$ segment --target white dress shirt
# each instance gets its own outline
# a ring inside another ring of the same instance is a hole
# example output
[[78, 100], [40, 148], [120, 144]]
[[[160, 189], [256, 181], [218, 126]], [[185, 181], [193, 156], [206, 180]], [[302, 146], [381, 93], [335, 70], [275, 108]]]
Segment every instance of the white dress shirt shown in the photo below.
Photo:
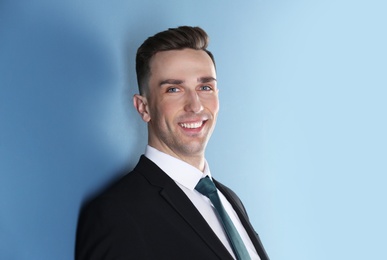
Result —
[[[212, 179], [208, 164], [205, 160], [204, 172], [187, 163], [160, 151], [148, 145], [146, 149], [145, 156], [156, 164], [160, 168], [171, 178], [172, 178], [192, 202], [227, 249], [235, 259], [235, 256], [222, 225], [219, 220], [216, 211], [211, 202], [207, 197], [195, 190], [197, 184], [201, 178], [208, 176]], [[247, 249], [251, 259], [260, 259], [256, 251], [254, 246], [235, 211], [232, 206], [220, 191], [218, 190], [219, 197], [227, 213], [230, 217], [241, 237]]]

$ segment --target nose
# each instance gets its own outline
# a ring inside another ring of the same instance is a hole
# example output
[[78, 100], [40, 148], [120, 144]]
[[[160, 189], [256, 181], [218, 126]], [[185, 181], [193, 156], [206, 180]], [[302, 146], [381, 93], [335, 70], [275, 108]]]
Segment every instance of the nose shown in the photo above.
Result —
[[188, 112], [200, 113], [203, 109], [203, 107], [199, 96], [197, 92], [196, 94], [196, 91], [188, 91], [186, 94], [186, 98], [185, 111]]

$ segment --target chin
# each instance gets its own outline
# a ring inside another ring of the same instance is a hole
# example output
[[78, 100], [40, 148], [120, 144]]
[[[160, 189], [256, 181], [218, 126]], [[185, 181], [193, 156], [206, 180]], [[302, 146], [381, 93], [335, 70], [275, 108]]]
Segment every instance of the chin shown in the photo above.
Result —
[[206, 146], [204, 144], [200, 144], [194, 145], [191, 142], [191, 144], [184, 146], [181, 150], [186, 154], [189, 156], [201, 155], [205, 153], [204, 152]]

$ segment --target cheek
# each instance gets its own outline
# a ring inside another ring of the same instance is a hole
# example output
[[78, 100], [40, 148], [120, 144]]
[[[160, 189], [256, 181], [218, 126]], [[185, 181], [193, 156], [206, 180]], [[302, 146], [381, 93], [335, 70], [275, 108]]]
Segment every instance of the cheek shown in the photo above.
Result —
[[173, 120], [174, 114], [175, 114], [177, 110], [177, 106], [173, 103], [175, 102], [161, 102], [154, 106], [153, 107], [153, 114], [159, 119], [157, 120], [169, 121]]
[[219, 102], [218, 98], [213, 98], [213, 99], [208, 101], [207, 103], [207, 107], [215, 116], [218, 113], [219, 109]]

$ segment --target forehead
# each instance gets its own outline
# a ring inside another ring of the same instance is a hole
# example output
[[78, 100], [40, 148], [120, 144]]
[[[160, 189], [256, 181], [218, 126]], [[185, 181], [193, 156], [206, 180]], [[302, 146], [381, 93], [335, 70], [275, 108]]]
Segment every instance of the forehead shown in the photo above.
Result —
[[151, 77], [154, 76], [158, 77], [161, 76], [170, 77], [178, 75], [183, 76], [187, 76], [195, 74], [199, 74], [196, 76], [211, 76], [215, 78], [216, 73], [214, 64], [211, 58], [205, 51], [201, 50], [187, 49], [179, 50], [164, 51], [156, 53], [152, 59], [150, 63]]

